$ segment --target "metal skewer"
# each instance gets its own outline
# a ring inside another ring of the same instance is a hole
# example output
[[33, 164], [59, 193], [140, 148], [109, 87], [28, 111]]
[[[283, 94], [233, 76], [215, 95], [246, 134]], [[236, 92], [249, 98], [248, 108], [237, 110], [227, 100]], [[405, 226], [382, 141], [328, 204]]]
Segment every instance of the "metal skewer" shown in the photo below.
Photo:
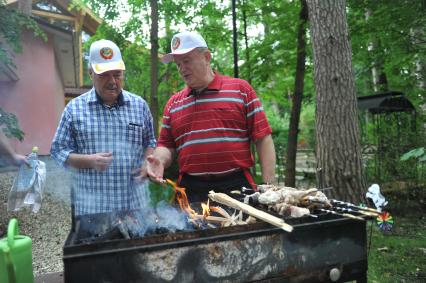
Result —
[[371, 208], [365, 207], [356, 206], [356, 205], [351, 203], [337, 200], [333, 199], [330, 200], [332, 204], [343, 205], [360, 210], [368, 211], [377, 214], [375, 215], [380, 215], [381, 213], [376, 210]]
[[331, 210], [323, 209], [319, 209], [319, 210], [324, 212], [333, 214], [345, 217], [359, 220], [363, 220], [363, 221], [365, 220], [361, 217], [355, 216], [351, 214], [343, 213], [339, 213]]
[[355, 210], [349, 208], [339, 207], [334, 207], [335, 209], [348, 212], [351, 213], [357, 213], [367, 216], [374, 217], [378, 216], [376, 214], [365, 211]]

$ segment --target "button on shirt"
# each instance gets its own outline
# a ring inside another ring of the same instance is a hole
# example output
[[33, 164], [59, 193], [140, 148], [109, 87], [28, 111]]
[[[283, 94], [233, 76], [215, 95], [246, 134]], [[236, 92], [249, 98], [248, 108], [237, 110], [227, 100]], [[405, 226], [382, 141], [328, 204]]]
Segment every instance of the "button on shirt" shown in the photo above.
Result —
[[102, 152], [113, 152], [113, 162], [105, 171], [99, 172], [94, 169], [77, 169], [73, 177], [72, 200], [75, 207], [75, 215], [134, 209], [138, 207], [134, 195], [134, 186], [131, 174], [132, 170], [141, 167], [143, 154], [148, 147], [154, 148], [156, 144], [151, 113], [147, 104], [142, 98], [131, 93], [123, 90], [117, 105], [110, 106], [104, 105], [97, 96], [94, 87], [92, 90], [72, 100], [66, 107], [63, 113], [51, 147], [51, 155], [58, 163], [64, 167], [70, 153], [85, 154], [92, 154]]

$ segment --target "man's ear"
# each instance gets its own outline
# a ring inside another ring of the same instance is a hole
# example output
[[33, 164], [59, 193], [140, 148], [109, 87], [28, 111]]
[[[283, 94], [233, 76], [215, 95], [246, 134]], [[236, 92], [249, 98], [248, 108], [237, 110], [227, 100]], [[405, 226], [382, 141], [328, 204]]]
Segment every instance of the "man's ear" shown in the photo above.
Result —
[[89, 77], [93, 80], [93, 71], [90, 67], [88, 70]]
[[204, 55], [207, 62], [210, 62], [212, 57], [210, 50], [206, 50], [208, 51], [204, 52]]

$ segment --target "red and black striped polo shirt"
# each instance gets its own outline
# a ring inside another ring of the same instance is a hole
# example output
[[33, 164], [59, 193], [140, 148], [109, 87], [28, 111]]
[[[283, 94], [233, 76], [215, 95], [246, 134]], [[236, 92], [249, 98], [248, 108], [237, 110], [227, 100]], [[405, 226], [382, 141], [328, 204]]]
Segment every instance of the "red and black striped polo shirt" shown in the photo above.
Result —
[[192, 174], [213, 174], [222, 173], [240, 168], [244, 169], [253, 166], [253, 159], [250, 149], [250, 141], [266, 136], [272, 132], [261, 103], [252, 87], [245, 80], [215, 74], [214, 80], [209, 84], [208, 88], [199, 94], [187, 87], [170, 98], [164, 109], [163, 122], [158, 143], [159, 147], [173, 148], [178, 152], [179, 174], [187, 173]]

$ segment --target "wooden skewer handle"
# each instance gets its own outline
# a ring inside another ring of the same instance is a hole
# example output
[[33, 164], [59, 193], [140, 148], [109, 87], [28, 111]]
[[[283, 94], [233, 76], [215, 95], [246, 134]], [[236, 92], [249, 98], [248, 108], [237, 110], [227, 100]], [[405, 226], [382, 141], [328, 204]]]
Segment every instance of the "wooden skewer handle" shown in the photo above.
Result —
[[217, 193], [211, 192], [209, 194], [209, 198], [214, 201], [242, 211], [247, 214], [280, 228], [288, 232], [293, 232], [293, 227], [285, 222], [281, 219], [260, 210], [256, 209], [251, 206], [238, 201], [227, 195], [223, 193]]

